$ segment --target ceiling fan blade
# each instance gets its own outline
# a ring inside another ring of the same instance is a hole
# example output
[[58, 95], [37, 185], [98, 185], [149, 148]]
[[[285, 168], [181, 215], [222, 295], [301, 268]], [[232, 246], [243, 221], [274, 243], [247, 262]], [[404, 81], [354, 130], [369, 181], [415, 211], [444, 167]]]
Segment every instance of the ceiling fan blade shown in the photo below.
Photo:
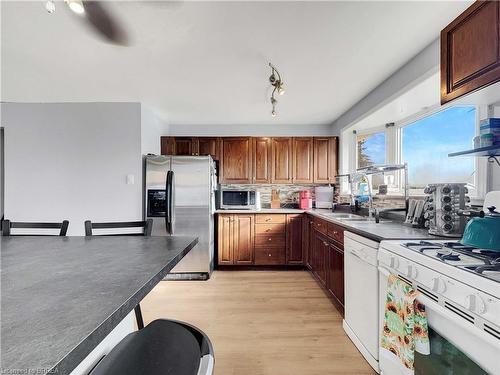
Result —
[[107, 40], [112, 43], [126, 46], [129, 43], [128, 36], [125, 30], [119, 23], [105, 8], [100, 1], [84, 1], [83, 3], [85, 10], [85, 18], [92, 27], [102, 36]]

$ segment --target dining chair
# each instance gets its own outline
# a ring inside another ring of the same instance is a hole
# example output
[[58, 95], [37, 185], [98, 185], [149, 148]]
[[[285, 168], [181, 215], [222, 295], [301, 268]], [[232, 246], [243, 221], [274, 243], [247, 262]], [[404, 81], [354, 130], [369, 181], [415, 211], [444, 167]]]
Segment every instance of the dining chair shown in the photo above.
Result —
[[[106, 222], [96, 223], [89, 220], [85, 221], [85, 236], [102, 235], [130, 235], [135, 236], [140, 235], [147, 236], [151, 236], [153, 221], [152, 219], [149, 219], [145, 221], [115, 222]], [[106, 230], [121, 229], [128, 228], [126, 229], [134, 228], [142, 228], [142, 232], [137, 232], [121, 231], [115, 232], [111, 231], [112, 233], [107, 232], [99, 234], [100, 233], [94, 233], [94, 229], [99, 230]]]
[[[15, 222], [8, 220], [2, 220], [2, 235], [5, 236], [28, 235], [51, 235], [66, 236], [67, 231], [69, 224], [69, 220], [64, 220], [61, 222]], [[11, 228], [20, 229], [59, 229], [59, 234], [41, 233], [37, 231], [30, 233], [12, 233]]]
[[[138, 236], [151, 236], [153, 220], [149, 219], [145, 221], [117, 222], [105, 222], [97, 223], [86, 220], [84, 224], [85, 228], [85, 236], [115, 236], [119, 235]], [[140, 330], [144, 328], [144, 323], [140, 306], [139, 304], [134, 308], [138, 329]], [[103, 230], [125, 229], [136, 228], [142, 228], [141, 232], [118, 231], [106, 232], [99, 234], [94, 230]]]

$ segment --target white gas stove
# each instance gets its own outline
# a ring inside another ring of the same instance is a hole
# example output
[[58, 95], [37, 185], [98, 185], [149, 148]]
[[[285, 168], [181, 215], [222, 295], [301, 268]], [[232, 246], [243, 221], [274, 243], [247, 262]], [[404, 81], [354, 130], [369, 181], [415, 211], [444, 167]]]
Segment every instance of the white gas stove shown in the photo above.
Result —
[[[485, 373], [500, 374], [500, 298], [500, 253], [464, 246], [457, 242], [433, 240], [427, 241], [398, 240], [381, 242], [378, 254], [378, 261], [380, 276], [380, 316], [382, 317], [385, 303], [387, 276], [394, 273], [409, 283], [420, 293], [419, 300], [426, 305], [429, 323], [433, 336], [431, 340], [431, 355], [419, 357], [421, 369], [427, 374], [431, 366], [444, 371], [444, 367], [440, 367], [435, 363], [450, 363], [450, 359], [438, 350], [432, 351], [432, 341], [436, 340], [435, 348], [447, 345], [456, 357], [457, 363], [467, 363], [471, 373]], [[395, 365], [380, 353], [380, 369], [383, 374], [398, 374]], [[416, 373], [424, 373], [418, 371], [416, 362]]]

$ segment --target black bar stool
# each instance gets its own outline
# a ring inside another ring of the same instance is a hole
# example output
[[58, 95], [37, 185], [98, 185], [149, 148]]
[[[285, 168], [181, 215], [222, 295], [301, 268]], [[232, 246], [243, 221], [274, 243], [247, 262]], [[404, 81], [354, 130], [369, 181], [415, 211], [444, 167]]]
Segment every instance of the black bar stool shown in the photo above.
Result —
[[200, 330], [193, 326], [183, 322], [159, 319], [152, 322], [143, 329], [129, 334], [119, 343], [96, 366], [89, 375], [164, 375], [168, 374], [177, 375], [213, 375], [214, 361], [214, 354], [212, 344], [206, 335]]
[[[12, 222], [9, 220], [2, 220], [2, 236], [29, 235], [51, 235], [66, 236], [67, 230], [69, 225], [69, 221], [65, 220], [59, 223], [51, 222]], [[12, 228], [27, 229], [60, 229], [59, 234], [23, 234], [13, 234], [11, 231]]]

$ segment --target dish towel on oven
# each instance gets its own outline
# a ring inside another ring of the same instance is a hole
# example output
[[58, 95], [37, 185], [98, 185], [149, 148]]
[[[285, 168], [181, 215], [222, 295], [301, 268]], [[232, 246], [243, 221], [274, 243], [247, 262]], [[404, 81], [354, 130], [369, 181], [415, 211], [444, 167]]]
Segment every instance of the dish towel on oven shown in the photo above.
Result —
[[428, 334], [428, 324], [424, 305], [416, 300], [418, 294], [411, 285], [402, 280], [395, 275], [390, 275], [388, 279], [387, 292], [387, 297], [385, 309], [383, 330], [381, 338], [381, 346], [383, 354], [395, 356], [398, 358], [402, 366], [402, 373], [407, 374], [414, 374], [414, 352], [417, 351], [425, 355], [430, 354], [430, 348]]

